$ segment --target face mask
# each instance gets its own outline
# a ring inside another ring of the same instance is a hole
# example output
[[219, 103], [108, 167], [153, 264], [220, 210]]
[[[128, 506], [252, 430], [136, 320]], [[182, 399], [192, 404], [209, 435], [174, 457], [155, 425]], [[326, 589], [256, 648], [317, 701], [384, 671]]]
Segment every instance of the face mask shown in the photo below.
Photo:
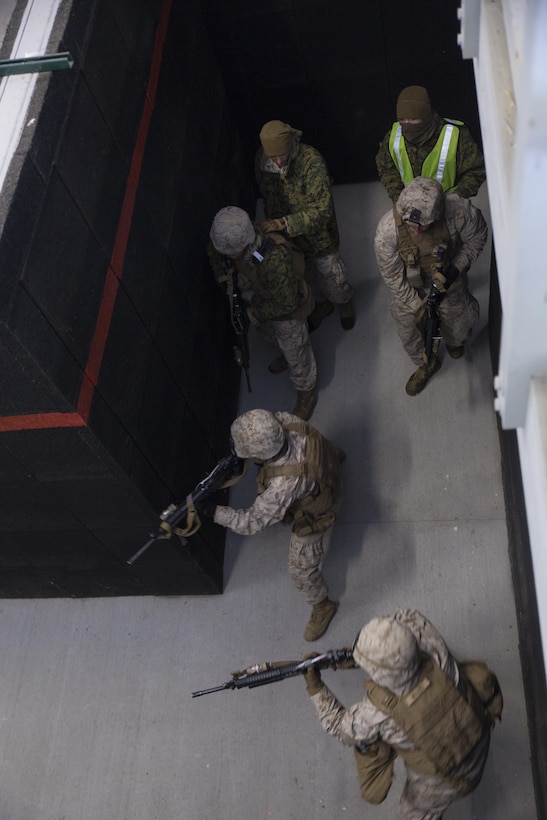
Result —
[[416, 124], [401, 123], [402, 132], [405, 140], [413, 144], [419, 145], [427, 139], [433, 133], [434, 127], [434, 123], [430, 121]]

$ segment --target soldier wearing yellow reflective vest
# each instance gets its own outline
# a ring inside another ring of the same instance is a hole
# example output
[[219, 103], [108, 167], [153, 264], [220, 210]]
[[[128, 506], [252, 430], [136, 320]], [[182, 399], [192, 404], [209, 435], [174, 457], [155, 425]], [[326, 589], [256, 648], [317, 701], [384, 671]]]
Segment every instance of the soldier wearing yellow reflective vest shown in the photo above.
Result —
[[397, 119], [380, 144], [376, 159], [379, 176], [390, 198], [395, 202], [405, 186], [418, 175], [436, 179], [442, 186], [444, 192], [454, 192], [466, 198], [476, 195], [486, 177], [483, 155], [469, 131], [461, 121], [441, 117], [432, 108], [427, 90], [420, 86], [408, 86], [399, 95], [396, 108]]

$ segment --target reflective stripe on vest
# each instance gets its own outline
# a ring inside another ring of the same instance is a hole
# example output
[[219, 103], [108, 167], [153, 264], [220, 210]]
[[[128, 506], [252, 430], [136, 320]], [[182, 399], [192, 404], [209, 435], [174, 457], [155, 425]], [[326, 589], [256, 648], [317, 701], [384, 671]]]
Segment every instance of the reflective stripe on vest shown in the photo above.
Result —
[[[459, 130], [454, 121], [447, 121], [441, 131], [438, 139], [434, 147], [423, 163], [421, 171], [422, 175], [437, 180], [441, 185], [445, 193], [455, 187], [456, 175], [456, 159]], [[415, 177], [407, 152], [400, 122], [395, 122], [392, 127], [389, 144], [390, 153], [397, 167], [402, 180], [405, 186]]]

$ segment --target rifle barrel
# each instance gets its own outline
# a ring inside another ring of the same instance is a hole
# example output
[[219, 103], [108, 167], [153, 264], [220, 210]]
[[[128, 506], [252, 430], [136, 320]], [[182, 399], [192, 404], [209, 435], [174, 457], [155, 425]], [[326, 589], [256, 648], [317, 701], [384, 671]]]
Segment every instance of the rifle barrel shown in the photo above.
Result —
[[150, 534], [150, 539], [132, 556], [127, 560], [127, 564], [131, 566], [155, 541], [157, 537], [156, 535]]

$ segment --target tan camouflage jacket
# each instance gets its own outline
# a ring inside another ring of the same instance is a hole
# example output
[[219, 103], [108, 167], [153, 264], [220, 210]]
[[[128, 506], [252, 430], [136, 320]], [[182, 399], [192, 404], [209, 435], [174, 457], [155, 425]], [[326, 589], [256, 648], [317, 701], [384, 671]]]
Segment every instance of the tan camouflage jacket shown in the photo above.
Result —
[[283, 174], [269, 161], [262, 148], [258, 150], [255, 160], [255, 177], [264, 201], [264, 210], [266, 219], [286, 217], [288, 225], [288, 238], [310, 259], [335, 253], [339, 250], [339, 235], [331, 189], [331, 184], [326, 163], [321, 154], [314, 148], [300, 142], [302, 132], [293, 128], [294, 144], [288, 168]]
[[[362, 700], [348, 709], [345, 708], [327, 686], [323, 683], [321, 691], [311, 697], [323, 728], [345, 745], [353, 746], [359, 743], [369, 744], [381, 740], [403, 749], [412, 749], [412, 744], [402, 729], [389, 717], [371, 703], [366, 692]], [[395, 619], [409, 628], [416, 637], [420, 650], [430, 655], [457, 687], [459, 681], [459, 673], [457, 665], [440, 634], [430, 622], [417, 610], [403, 609], [394, 614]], [[395, 694], [401, 695], [412, 689], [415, 684], [411, 680], [404, 692]]]
[[[307, 477], [280, 476], [272, 479], [265, 490], [257, 496], [255, 502], [247, 509], [236, 509], [226, 506], [216, 506], [214, 518], [215, 523], [228, 528], [241, 535], [251, 535], [282, 521], [290, 507], [298, 500], [310, 495], [314, 488], [315, 482]], [[303, 462], [305, 455], [305, 438], [297, 432], [287, 432], [288, 450], [273, 463], [278, 466]], [[301, 419], [287, 412], [278, 412], [274, 415], [284, 425], [291, 423], [301, 423]]]
[[[480, 186], [486, 178], [483, 154], [474, 140], [469, 130], [464, 126], [459, 126], [459, 136], [457, 150], [457, 172], [456, 185], [453, 191], [463, 197], [471, 197], [477, 194]], [[376, 163], [380, 179], [392, 201], [396, 201], [404, 186], [389, 149], [391, 128], [384, 137], [379, 146], [379, 150], [376, 156]], [[446, 121], [435, 112], [436, 127], [433, 134], [423, 145], [416, 145], [406, 142], [406, 149], [415, 177], [421, 175], [424, 161], [435, 145]]]
[[[480, 255], [487, 240], [488, 229], [481, 211], [468, 200], [451, 193], [445, 195], [445, 218], [449, 233], [455, 245], [461, 245], [450, 262], [461, 272], [468, 269]], [[399, 253], [397, 230], [393, 210], [389, 210], [381, 219], [376, 230], [374, 245], [377, 263], [383, 279], [393, 293], [394, 297], [417, 311], [422, 303], [422, 297], [417, 289], [410, 285], [405, 274], [405, 265]]]

